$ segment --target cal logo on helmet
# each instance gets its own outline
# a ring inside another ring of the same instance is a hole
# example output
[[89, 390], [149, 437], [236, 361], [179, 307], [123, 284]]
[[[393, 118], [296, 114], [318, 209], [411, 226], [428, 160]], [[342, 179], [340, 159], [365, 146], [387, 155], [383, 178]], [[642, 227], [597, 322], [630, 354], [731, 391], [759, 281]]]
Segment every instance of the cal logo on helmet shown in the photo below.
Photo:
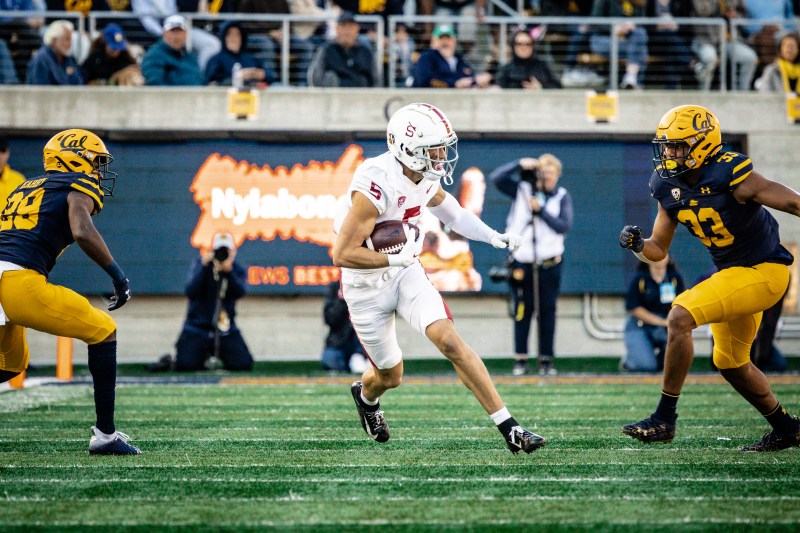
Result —
[[684, 105], [669, 110], [661, 118], [653, 140], [654, 156], [653, 160], [656, 171], [663, 178], [675, 177], [703, 165], [722, 146], [721, 129], [719, 122], [711, 111], [701, 106], [693, 105]]
[[44, 168], [46, 172], [79, 172], [91, 176], [96, 176], [100, 181], [102, 190], [108, 195], [112, 195], [116, 174], [108, 170], [108, 166], [114, 160], [104, 143], [98, 136], [88, 130], [78, 129], [68, 129], [54, 135], [46, 144], [43, 151]]

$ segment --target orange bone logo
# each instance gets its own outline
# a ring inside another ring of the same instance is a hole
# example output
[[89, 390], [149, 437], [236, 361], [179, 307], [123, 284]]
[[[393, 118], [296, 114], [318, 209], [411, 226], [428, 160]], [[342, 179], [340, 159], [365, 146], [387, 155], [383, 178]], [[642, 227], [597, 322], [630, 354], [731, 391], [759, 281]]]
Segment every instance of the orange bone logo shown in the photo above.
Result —
[[209, 247], [215, 233], [224, 231], [232, 234], [237, 248], [247, 239], [273, 240], [277, 236], [284, 240], [291, 238], [304, 242], [312, 242], [321, 246], [332, 247], [335, 235], [331, 227], [337, 201], [346, 191], [356, 167], [363, 161], [363, 148], [350, 144], [336, 163], [311, 161], [305, 166], [298, 164], [289, 169], [280, 166], [273, 169], [268, 166], [259, 167], [218, 154], [210, 155], [198, 171], [190, 188], [202, 213], [191, 237], [191, 244], [197, 248]]

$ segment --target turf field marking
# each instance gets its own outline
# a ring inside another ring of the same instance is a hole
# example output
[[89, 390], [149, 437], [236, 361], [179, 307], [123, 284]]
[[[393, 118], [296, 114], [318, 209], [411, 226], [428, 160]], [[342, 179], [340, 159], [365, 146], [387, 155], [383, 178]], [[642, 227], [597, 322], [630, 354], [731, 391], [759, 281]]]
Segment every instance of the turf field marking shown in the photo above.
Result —
[[[354, 502], [371, 501], [394, 502], [443, 502], [456, 501], [461, 502], [482, 501], [639, 501], [705, 502], [710, 501], [720, 502], [731, 501], [759, 501], [763, 502], [786, 501], [800, 501], [800, 497], [796, 496], [672, 496], [655, 495], [651, 496], [636, 496], [630, 495], [618, 496], [557, 496], [535, 495], [507, 496], [458, 496], [448, 497], [426, 496], [417, 497], [409, 496], [370, 496], [332, 497], [328, 496], [310, 497], [292, 494], [288, 496], [270, 497], [214, 497], [214, 501], [233, 503], [266, 502]], [[63, 501], [82, 503], [105, 502], [111, 503], [128, 502], [156, 503], [161, 502], [186, 502], [186, 497], [161, 496], [157, 497], [137, 496], [120, 498], [98, 497], [66, 497], [62, 498], [4, 496], [3, 501], [43, 503], [44, 502]]]
[[[641, 527], [641, 522], [631, 519], [609, 520], [579, 520], [569, 519], [547, 520], [502, 519], [469, 521], [465, 520], [434, 520], [380, 519], [329, 521], [313, 519], [308, 521], [290, 520], [283, 521], [263, 520], [224, 522], [213, 522], [213, 527], [236, 531], [244, 527], [277, 528], [314, 525], [318, 527], [333, 526], [337, 527], [378, 526], [408, 526], [427, 527], [468, 526], [472, 528], [487, 526], [506, 526], [510, 525], [533, 526], [537, 530], [545, 530], [548, 525], [562, 530], [564, 525], [574, 526], [606, 524], [616, 526], [633, 526], [635, 530]], [[647, 529], [652, 530], [651, 526], [686, 526], [686, 524], [741, 525], [756, 524], [760, 526], [777, 525], [797, 525], [797, 519], [748, 519], [734, 518], [730, 519], [679, 517], [674, 519], [649, 519]], [[86, 521], [72, 521], [57, 520], [53, 521], [9, 521], [7, 525], [21, 525], [37, 527], [86, 527]], [[162, 527], [162, 523], [145, 520], [140, 521], [130, 520], [119, 520], [114, 522], [114, 528], [152, 526], [156, 529]], [[198, 525], [197, 520], [182, 520], [171, 523], [175, 525], [192, 526]]]
[[89, 389], [82, 387], [35, 387], [3, 393], [0, 405], [0, 413], [15, 413], [33, 409], [87, 396]]
[[[506, 384], [656, 384], [661, 384], [663, 378], [659, 375], [585, 375], [548, 376], [544, 377], [524, 376], [517, 377], [507, 376], [493, 376], [492, 382]], [[354, 377], [327, 377], [222, 377], [219, 382], [222, 385], [300, 385], [351, 384]], [[402, 381], [407, 384], [461, 384], [460, 380], [454, 376], [432, 376], [428, 377], [414, 376], [405, 376]], [[728, 384], [719, 374], [703, 374], [690, 376], [686, 380], [686, 384]], [[781, 375], [768, 375], [771, 384], [800, 384], [800, 375], [788, 374]]]
[[[453, 478], [423, 478], [398, 476], [392, 477], [363, 479], [345, 478], [314, 478], [278, 477], [268, 479], [260, 478], [231, 478], [209, 477], [200, 478], [180, 477], [161, 477], [158, 481], [176, 483], [235, 483], [268, 484], [288, 483], [301, 484], [346, 483], [361, 484], [411, 482], [436, 484], [447, 483], [461, 484], [470, 483], [575, 483], [625, 483], [646, 481], [693, 483], [784, 483], [794, 481], [800, 481], [800, 477], [768, 478], [714, 477], [691, 478], [659, 476], [615, 477], [520, 477], [516, 476]], [[18, 478], [11, 480], [0, 479], [0, 484], [36, 483], [49, 484], [75, 484], [75, 479], [31, 478]], [[121, 477], [104, 477], [99, 479], [84, 480], [94, 484], [127, 483], [150, 483], [150, 480]]]

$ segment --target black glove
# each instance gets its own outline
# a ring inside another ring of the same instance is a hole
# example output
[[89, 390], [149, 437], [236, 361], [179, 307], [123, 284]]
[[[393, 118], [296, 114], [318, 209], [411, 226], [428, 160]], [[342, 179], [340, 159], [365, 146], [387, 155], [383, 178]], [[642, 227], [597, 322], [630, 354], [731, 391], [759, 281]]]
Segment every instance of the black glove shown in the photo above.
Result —
[[114, 288], [114, 295], [110, 298], [110, 302], [108, 306], [108, 310], [111, 311], [115, 310], [123, 306], [132, 296], [129, 285], [129, 281], [127, 278], [122, 281], [117, 281], [113, 282]]
[[634, 252], [638, 253], [642, 252], [644, 245], [644, 241], [641, 228], [637, 226], [626, 225], [620, 233], [620, 246], [623, 248], [630, 249]]

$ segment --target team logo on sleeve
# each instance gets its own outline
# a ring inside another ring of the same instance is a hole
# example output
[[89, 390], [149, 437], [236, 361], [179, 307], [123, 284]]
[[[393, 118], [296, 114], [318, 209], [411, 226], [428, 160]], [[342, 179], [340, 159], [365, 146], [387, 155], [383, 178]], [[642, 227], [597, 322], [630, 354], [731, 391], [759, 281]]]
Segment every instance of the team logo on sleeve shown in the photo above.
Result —
[[400, 196], [398, 199], [397, 206], [398, 204], [398, 208], [401, 208], [403, 204], [404, 204], [406, 200], [406, 196]]
[[679, 188], [673, 188], [671, 191], [671, 193], [673, 197], [676, 201], [680, 201], [680, 199], [681, 193]]

